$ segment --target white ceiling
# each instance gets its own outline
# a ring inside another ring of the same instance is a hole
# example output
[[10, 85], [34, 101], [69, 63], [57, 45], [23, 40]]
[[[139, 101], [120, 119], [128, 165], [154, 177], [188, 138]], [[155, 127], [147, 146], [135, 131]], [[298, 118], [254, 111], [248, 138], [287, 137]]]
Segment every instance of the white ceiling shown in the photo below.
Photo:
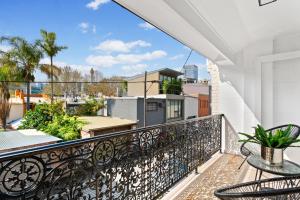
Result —
[[263, 39], [272, 39], [279, 35], [296, 32], [300, 31], [300, 0], [277, 0], [277, 2], [261, 7], [258, 6], [258, 0], [115, 0], [115, 1], [173, 37], [217, 63], [219, 62], [226, 63], [234, 62], [234, 54], [238, 52], [248, 45], [256, 41]]

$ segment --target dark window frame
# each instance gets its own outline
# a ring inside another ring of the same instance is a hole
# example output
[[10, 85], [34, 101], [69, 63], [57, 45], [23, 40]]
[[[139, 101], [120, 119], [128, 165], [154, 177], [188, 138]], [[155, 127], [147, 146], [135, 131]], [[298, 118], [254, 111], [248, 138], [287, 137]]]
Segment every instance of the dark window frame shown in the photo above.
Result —
[[158, 105], [159, 107], [158, 102], [147, 102], [147, 111], [151, 111], [149, 112], [154, 111], [158, 111]]

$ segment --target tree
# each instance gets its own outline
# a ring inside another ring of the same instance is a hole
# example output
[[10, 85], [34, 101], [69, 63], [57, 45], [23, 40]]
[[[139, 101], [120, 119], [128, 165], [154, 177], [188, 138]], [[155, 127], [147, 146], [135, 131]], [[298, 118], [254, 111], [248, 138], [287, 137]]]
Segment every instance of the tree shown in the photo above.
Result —
[[30, 82], [34, 81], [34, 72], [39, 66], [40, 68], [39, 63], [43, 55], [37, 43], [30, 43], [24, 39], [19, 37], [1, 37], [0, 39], [0, 43], [7, 42], [10, 46], [12, 48], [5, 53], [7, 57], [9, 57], [11, 61], [15, 63], [20, 70], [21, 70], [22, 76], [27, 85], [27, 97], [26, 101], [27, 105], [26, 106], [27, 110], [30, 110]]
[[[75, 83], [83, 80], [81, 73], [77, 70], [72, 69], [70, 66], [66, 66], [62, 68], [60, 68], [60, 72], [57, 78], [57, 80], [63, 83], [60, 83], [52, 90], [55, 94], [69, 96], [74, 96], [79, 93], [79, 89], [81, 88], [81, 83]], [[44, 89], [44, 92], [47, 94], [51, 94], [51, 88], [50, 88], [48, 84]]]
[[[38, 40], [37, 43], [42, 49], [45, 55], [46, 54], [50, 59], [50, 70], [51, 88], [51, 103], [53, 103], [53, 83], [54, 75], [53, 71], [54, 71], [53, 61], [53, 57], [54, 57], [61, 51], [68, 48], [65, 46], [60, 46], [56, 45], [56, 33], [52, 32], [48, 32], [44, 30], [40, 30], [41, 36], [42, 36], [42, 40]], [[56, 67], [55, 71], [57, 69]]]
[[10, 97], [9, 88], [9, 81], [17, 81], [22, 79], [21, 74], [15, 63], [10, 60], [9, 59], [5, 53], [6, 52], [2, 52], [2, 54], [0, 58], [0, 121], [3, 129], [6, 130], [7, 118], [8, 117], [9, 117], [11, 107], [11, 103], [9, 101]]
[[81, 116], [97, 116], [97, 112], [101, 109], [105, 107], [104, 103], [104, 99], [97, 100], [94, 98], [90, 98], [84, 101], [86, 102], [78, 107], [76, 115], [77, 114]]
[[110, 78], [106, 78], [102, 79], [100, 83], [92, 84], [88, 85], [86, 90], [88, 95], [93, 96], [97, 96], [98, 93], [100, 93], [105, 96], [117, 96], [120, 94], [125, 94], [127, 89], [127, 83], [122, 77], [114, 76]]

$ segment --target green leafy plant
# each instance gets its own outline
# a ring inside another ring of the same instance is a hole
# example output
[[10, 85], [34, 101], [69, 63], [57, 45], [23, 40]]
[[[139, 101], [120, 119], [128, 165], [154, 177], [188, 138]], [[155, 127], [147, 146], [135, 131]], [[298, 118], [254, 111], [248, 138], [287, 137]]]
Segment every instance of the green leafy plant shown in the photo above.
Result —
[[179, 95], [182, 91], [182, 83], [181, 79], [174, 79], [170, 81], [168, 80], [164, 80], [162, 84], [162, 89], [164, 94], [175, 94]]
[[62, 108], [62, 102], [57, 102], [52, 104], [40, 104], [36, 106], [34, 110], [28, 111], [22, 121], [21, 126], [18, 127], [18, 129], [35, 129], [43, 131], [49, 134], [60, 138], [64, 140], [72, 140], [80, 138], [80, 132], [84, 123], [84, 122], [80, 120], [75, 116], [70, 116], [66, 114]]
[[258, 127], [254, 127], [255, 131], [254, 135], [249, 134], [245, 133], [239, 133], [242, 135], [246, 137], [248, 139], [240, 140], [240, 142], [250, 142], [259, 144], [266, 147], [273, 148], [286, 148], [290, 146], [295, 143], [299, 142], [300, 140], [293, 137], [292, 138], [291, 132], [292, 126], [290, 125], [285, 129], [279, 129], [272, 133], [272, 131], [266, 131], [262, 126], [258, 125], [256, 126]]
[[35, 109], [33, 110], [29, 110], [24, 117], [18, 129], [37, 129], [39, 130], [46, 126], [47, 126], [48, 123], [52, 121], [53, 116], [57, 115], [61, 115], [65, 113], [64, 112], [62, 108], [62, 102], [58, 102], [51, 104], [47, 104], [45, 103], [36, 105]]
[[99, 100], [94, 99], [96, 98], [92, 98], [87, 100], [86, 100], [84, 104], [80, 105], [80, 106], [77, 111], [77, 114], [81, 116], [96, 116], [98, 111], [103, 108], [104, 108], [104, 101], [103, 99]]
[[84, 122], [80, 120], [75, 116], [70, 116], [66, 114], [62, 115], [57, 115], [53, 117], [53, 120], [48, 123], [46, 127], [45, 125], [41, 130], [49, 134], [60, 138], [67, 141], [67, 140], [71, 140], [80, 139], [80, 132], [84, 123]]

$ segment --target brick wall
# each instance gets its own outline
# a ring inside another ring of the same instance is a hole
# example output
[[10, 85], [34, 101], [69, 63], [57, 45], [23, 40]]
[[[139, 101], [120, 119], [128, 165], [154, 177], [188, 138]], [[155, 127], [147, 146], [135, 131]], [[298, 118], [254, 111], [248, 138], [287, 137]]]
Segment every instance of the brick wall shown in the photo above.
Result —
[[220, 102], [220, 77], [219, 73], [218, 66], [211, 62], [212, 61], [207, 60], [208, 71], [209, 71], [211, 78], [211, 114], [219, 114], [220, 112], [219, 106]]

